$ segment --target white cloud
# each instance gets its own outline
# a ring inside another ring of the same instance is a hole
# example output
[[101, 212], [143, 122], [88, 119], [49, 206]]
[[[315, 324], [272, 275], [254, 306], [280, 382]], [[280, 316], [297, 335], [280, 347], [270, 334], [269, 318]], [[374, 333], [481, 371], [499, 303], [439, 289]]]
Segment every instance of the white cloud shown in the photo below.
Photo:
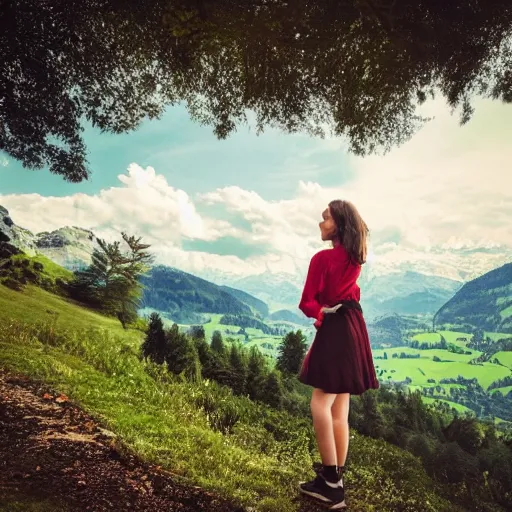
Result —
[[224, 235], [237, 236], [239, 232], [226, 222], [203, 218], [197, 213], [194, 203], [186, 193], [169, 185], [163, 176], [156, 174], [153, 168], [143, 169], [136, 164], [131, 164], [128, 169], [128, 174], [118, 176], [122, 186], [102, 190], [98, 195], [88, 195], [80, 193], [63, 197], [46, 197], [36, 194], [14, 195], [0, 196], [0, 202], [9, 209], [16, 223], [34, 232], [47, 231], [59, 228], [66, 225], [74, 225], [93, 230], [99, 236], [118, 238], [121, 231], [139, 234], [151, 243], [164, 241], [179, 246], [183, 237], [205, 240], [213, 240]]
[[[240, 276], [268, 271], [289, 273], [291, 279], [301, 280], [312, 253], [325, 246], [319, 239], [318, 224], [322, 211], [331, 199], [348, 199], [356, 205], [371, 229], [370, 268], [379, 273], [410, 269], [457, 278], [479, 274], [512, 259], [512, 236], [511, 232], [512, 148], [509, 143], [512, 126], [512, 107], [489, 101], [479, 101], [473, 121], [463, 127], [458, 126], [458, 118], [450, 116], [447, 109], [435, 102], [426, 107], [437, 116], [409, 142], [386, 155], [363, 158], [350, 157], [351, 179], [341, 187], [324, 187], [313, 181], [298, 181], [294, 197], [270, 202], [255, 192], [236, 186], [224, 187], [193, 197], [171, 185], [151, 167], [145, 169], [131, 163], [127, 173], [119, 176], [120, 185], [102, 191], [96, 195], [75, 194], [67, 197], [45, 197], [35, 194], [0, 196], [0, 203], [8, 208], [17, 224], [36, 232], [71, 225], [92, 229], [100, 236], [118, 238], [121, 231], [137, 234], [150, 243], [159, 261], [199, 274], [215, 276], [217, 272]], [[246, 259], [182, 250], [183, 238], [213, 241], [226, 236], [244, 239], [251, 244], [269, 248], [267, 254]], [[199, 204], [222, 205], [230, 216], [244, 219], [250, 226], [250, 232], [236, 228], [226, 221], [198, 214]], [[341, 143], [334, 139], [329, 141], [331, 153]], [[286, 175], [293, 180], [291, 169]]]
[[1, 155], [0, 156], [0, 167], [7, 167], [9, 165], [9, 161], [5, 156]]
[[[253, 230], [260, 240], [268, 243], [283, 255], [292, 255], [301, 260], [310, 256], [314, 247], [318, 247], [316, 226], [323, 208], [334, 198], [348, 199], [354, 203], [371, 228], [372, 238], [377, 245], [372, 252], [371, 264], [382, 270], [416, 268], [424, 271], [439, 272], [455, 277], [482, 273], [509, 260], [512, 256], [512, 232], [510, 228], [512, 201], [510, 194], [512, 187], [512, 147], [509, 143], [512, 107], [495, 102], [479, 101], [474, 119], [467, 125], [460, 128], [457, 115], [451, 116], [447, 108], [436, 101], [427, 106], [428, 114], [435, 114], [435, 119], [429, 123], [409, 142], [386, 155], [363, 158], [350, 157], [355, 177], [341, 187], [325, 188], [314, 182], [300, 182], [293, 200], [266, 202], [259, 196], [236, 187], [223, 188], [202, 196], [203, 201], [222, 203], [230, 211], [252, 223]], [[400, 237], [394, 245], [384, 238], [391, 232]]]

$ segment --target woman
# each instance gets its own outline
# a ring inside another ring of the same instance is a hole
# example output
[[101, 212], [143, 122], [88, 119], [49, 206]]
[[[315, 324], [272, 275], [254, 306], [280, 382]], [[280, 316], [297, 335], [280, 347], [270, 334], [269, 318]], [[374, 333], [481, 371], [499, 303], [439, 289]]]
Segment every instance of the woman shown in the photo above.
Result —
[[329, 505], [329, 509], [336, 510], [346, 507], [344, 487], [342, 476], [348, 451], [349, 437], [348, 419], [350, 394], [360, 395], [369, 389], [377, 389], [379, 385], [376, 375], [367, 331], [360, 304], [360, 289], [356, 283], [366, 259], [368, 228], [356, 209], [350, 202], [334, 199], [323, 213], [323, 221], [319, 224], [322, 241], [332, 241], [332, 248], [320, 251], [311, 260], [299, 308], [309, 317], [315, 318], [316, 336], [303, 362], [299, 378], [301, 382], [314, 387], [311, 403], [313, 423], [322, 465], [315, 480], [300, 484], [300, 491]]

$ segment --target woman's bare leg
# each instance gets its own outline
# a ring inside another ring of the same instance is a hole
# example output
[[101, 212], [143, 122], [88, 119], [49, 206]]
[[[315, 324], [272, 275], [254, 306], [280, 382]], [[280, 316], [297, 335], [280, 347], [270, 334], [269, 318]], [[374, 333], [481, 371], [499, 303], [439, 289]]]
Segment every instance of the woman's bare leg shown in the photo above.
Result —
[[324, 466], [336, 466], [337, 463], [336, 446], [333, 423], [332, 408], [338, 395], [325, 393], [321, 389], [314, 388], [311, 401], [311, 408], [313, 419], [313, 426], [315, 431], [319, 452]]
[[333, 429], [333, 436], [335, 440], [336, 450], [336, 458], [338, 466], [344, 466], [347, 458], [349, 443], [349, 425], [348, 421], [350, 400], [350, 393], [337, 394], [331, 408]]

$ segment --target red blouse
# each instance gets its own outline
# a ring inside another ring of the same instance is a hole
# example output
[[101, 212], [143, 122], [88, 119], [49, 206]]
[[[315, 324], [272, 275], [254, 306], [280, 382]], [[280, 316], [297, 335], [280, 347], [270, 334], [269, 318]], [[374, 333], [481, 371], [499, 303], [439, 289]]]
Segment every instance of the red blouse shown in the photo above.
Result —
[[322, 250], [313, 256], [310, 263], [306, 280], [300, 303], [299, 308], [306, 316], [316, 319], [315, 326], [319, 327], [323, 316], [320, 309], [325, 306], [330, 307], [342, 300], [360, 300], [360, 288], [356, 283], [361, 271], [361, 265], [350, 262], [348, 253], [341, 244], [331, 249]]

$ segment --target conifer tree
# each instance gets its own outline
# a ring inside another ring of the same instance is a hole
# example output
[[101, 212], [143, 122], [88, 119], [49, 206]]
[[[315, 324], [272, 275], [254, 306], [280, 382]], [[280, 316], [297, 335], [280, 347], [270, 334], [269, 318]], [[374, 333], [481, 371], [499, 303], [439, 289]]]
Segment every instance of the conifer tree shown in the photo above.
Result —
[[237, 344], [232, 344], [229, 357], [230, 369], [230, 386], [235, 394], [240, 395], [244, 394], [246, 392], [247, 370], [247, 364], [243, 352]]
[[145, 339], [141, 347], [142, 356], [146, 359], [149, 359], [158, 364], [162, 364], [164, 363], [167, 350], [167, 342], [161, 317], [156, 313], [152, 313], [149, 318], [149, 324]]
[[200, 374], [200, 365], [198, 356], [194, 345], [189, 340], [185, 334], [180, 332], [177, 324], [173, 324], [171, 328], [166, 333], [167, 344], [168, 348], [165, 360], [167, 364], [169, 371], [177, 375], [182, 374], [190, 380], [197, 380]]
[[99, 308], [108, 314], [116, 315], [124, 326], [136, 318], [136, 313], [142, 290], [142, 286], [139, 281], [140, 276], [149, 270], [153, 257], [146, 250], [151, 246], [141, 243], [141, 239], [130, 236], [123, 232], [122, 238], [129, 251], [122, 251], [120, 241], [110, 243], [98, 238], [98, 248], [94, 249], [90, 266], [84, 270], [76, 272], [73, 282], [69, 286], [69, 292], [72, 297], [93, 307]]
[[249, 353], [248, 368], [246, 390], [247, 393], [252, 400], [259, 400], [263, 397], [266, 375], [266, 362], [263, 356], [256, 346], [252, 346]]
[[211, 345], [212, 350], [222, 355], [225, 354], [225, 347], [223, 341], [222, 335], [220, 331], [216, 330], [214, 332], [212, 336]]
[[307, 342], [305, 337], [299, 329], [297, 332], [292, 331], [287, 334], [279, 348], [279, 353], [277, 361], [277, 368], [284, 373], [296, 374], [300, 371], [301, 365], [307, 350]]
[[274, 370], [267, 376], [263, 392], [262, 400], [268, 405], [274, 408], [279, 409], [281, 408], [283, 400], [283, 387], [281, 377], [279, 373]]

